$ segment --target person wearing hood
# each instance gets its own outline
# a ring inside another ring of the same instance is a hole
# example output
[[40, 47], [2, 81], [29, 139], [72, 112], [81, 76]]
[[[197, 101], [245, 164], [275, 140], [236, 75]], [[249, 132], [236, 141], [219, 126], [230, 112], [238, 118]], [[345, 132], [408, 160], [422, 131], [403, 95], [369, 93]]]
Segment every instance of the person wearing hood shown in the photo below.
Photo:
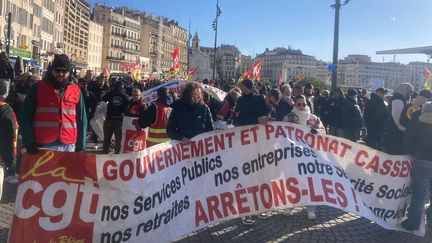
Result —
[[432, 93], [430, 90], [424, 89], [419, 92], [419, 93], [417, 97], [413, 98], [411, 102], [405, 106], [401, 114], [400, 120], [400, 124], [405, 128], [408, 128], [410, 124], [411, 124], [415, 121], [417, 121], [421, 113], [421, 108], [423, 104], [432, 99]]
[[86, 110], [83, 96], [77, 83], [70, 75], [71, 64], [66, 54], [56, 54], [48, 71], [44, 78], [31, 87], [26, 97], [23, 105], [21, 109], [20, 122], [20, 129], [23, 140], [23, 144], [26, 148], [28, 152], [33, 154], [38, 152], [40, 147], [53, 150], [69, 152], [81, 151], [85, 149], [87, 126], [87, 121]]
[[8, 95], [7, 88], [8, 82], [0, 81], [0, 132], [1, 136], [0, 143], [0, 200], [3, 181], [3, 175], [5, 175], [5, 181], [12, 184], [16, 184], [18, 181], [16, 174], [15, 164], [17, 152], [17, 147], [18, 125], [13, 109], [5, 102], [5, 99]]
[[[303, 95], [299, 95], [294, 98], [294, 108], [289, 114], [284, 117], [284, 121], [293, 123], [309, 127], [312, 129], [312, 133], [320, 133], [325, 134], [325, 129], [319, 118], [312, 113], [309, 106], [307, 104], [307, 98]], [[307, 215], [308, 219], [316, 219], [316, 206], [307, 206]], [[288, 209], [283, 213], [288, 215], [291, 213], [292, 209]]]
[[[408, 218], [400, 225], [407, 230], [418, 230], [422, 219], [422, 211], [424, 207], [424, 199], [428, 190], [427, 187], [432, 179], [432, 150], [431, 152], [432, 144], [432, 102], [425, 102], [422, 107], [422, 112], [418, 120], [408, 127], [405, 138], [404, 143], [407, 152], [414, 157], [413, 165], [413, 169], [411, 174], [412, 198], [410, 206], [408, 210]], [[428, 216], [428, 224], [431, 217], [431, 212], [429, 209]]]
[[367, 130], [366, 144], [370, 147], [376, 149], [380, 150], [381, 148], [382, 139], [384, 132], [385, 123], [387, 116], [387, 108], [385, 103], [384, 98], [388, 91], [384, 88], [380, 87], [380, 88], [376, 89], [374, 93], [371, 93], [369, 101], [365, 104], [364, 113], [364, 119]]
[[356, 143], [360, 137], [360, 131], [362, 127], [362, 119], [360, 109], [357, 103], [357, 92], [353, 89], [349, 89], [347, 93], [346, 97], [341, 106], [342, 122], [342, 137], [350, 140]]
[[403, 110], [410, 98], [413, 92], [413, 86], [408, 83], [402, 83], [395, 89], [394, 93], [390, 99], [387, 112], [388, 116], [386, 122], [385, 132], [384, 137], [384, 148], [385, 152], [389, 154], [396, 155], [404, 154], [404, 147], [402, 142], [406, 128], [400, 124], [400, 118]]
[[149, 132], [146, 143], [146, 147], [150, 147], [155, 145], [161, 143], [169, 141], [169, 138], [167, 134], [167, 126], [169, 117], [172, 109], [170, 107], [171, 99], [170, 101], [168, 90], [166, 87], [162, 87], [157, 90], [157, 100], [151, 105], [147, 109], [141, 108], [139, 114], [139, 120], [135, 121], [135, 125], [137, 129], [141, 129], [149, 127]]
[[214, 130], [213, 121], [209, 108], [204, 104], [201, 87], [197, 82], [192, 82], [187, 84], [182, 93], [180, 100], [172, 105], [172, 110], [169, 116], [167, 127], [167, 135], [172, 139], [182, 141], [186, 144], [190, 143], [190, 139], [200, 134]]

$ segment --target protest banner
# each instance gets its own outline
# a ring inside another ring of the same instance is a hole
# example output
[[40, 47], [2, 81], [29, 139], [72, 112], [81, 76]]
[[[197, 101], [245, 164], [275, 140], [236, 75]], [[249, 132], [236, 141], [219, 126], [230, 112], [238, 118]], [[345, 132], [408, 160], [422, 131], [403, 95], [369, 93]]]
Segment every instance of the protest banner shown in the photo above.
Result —
[[171, 80], [167, 82], [157, 86], [145, 91], [141, 93], [142, 100], [144, 103], [148, 105], [157, 100], [157, 90], [162, 87], [166, 87], [167, 88], [169, 92], [173, 92], [180, 93], [182, 89], [186, 84], [186, 81], [182, 80], [174, 79], [176, 80]]
[[122, 150], [120, 150], [124, 153], [128, 153], [141, 151], [145, 149], [146, 147], [146, 140], [148, 131], [147, 127], [146, 129], [137, 130], [134, 124], [133, 125], [134, 121], [135, 120], [139, 119], [136, 117], [132, 117], [126, 116], [123, 118], [122, 131], [122, 139], [121, 146]]
[[100, 103], [96, 108], [96, 110], [94, 116], [90, 121], [90, 125], [97, 136], [98, 136], [99, 140], [104, 140], [103, 125], [106, 118], [107, 108], [107, 103], [105, 102], [100, 102]]
[[[9, 242], [58, 242], [61, 238], [78, 242], [169, 242], [184, 235], [222, 221], [263, 212], [307, 205], [325, 205], [362, 216], [373, 221], [386, 229], [401, 230], [400, 224], [406, 215], [411, 195], [410, 176], [413, 161], [407, 156], [391, 156], [345, 139], [319, 134], [312, 134], [308, 128], [289, 123], [277, 122], [264, 125], [248, 126], [202, 134], [192, 139], [190, 144], [173, 141], [157, 145], [137, 153], [114, 155], [97, 155], [82, 153], [65, 153], [44, 151], [36, 155], [27, 155], [24, 159], [21, 173], [22, 177], [18, 187], [16, 206]], [[420, 230], [412, 233], [424, 235], [424, 222]]]
[[226, 92], [215, 87], [209, 85], [203, 84], [201, 84], [203, 88], [203, 91], [207, 93], [211, 96], [218, 100], [219, 101], [223, 101], [225, 97], [227, 94]]

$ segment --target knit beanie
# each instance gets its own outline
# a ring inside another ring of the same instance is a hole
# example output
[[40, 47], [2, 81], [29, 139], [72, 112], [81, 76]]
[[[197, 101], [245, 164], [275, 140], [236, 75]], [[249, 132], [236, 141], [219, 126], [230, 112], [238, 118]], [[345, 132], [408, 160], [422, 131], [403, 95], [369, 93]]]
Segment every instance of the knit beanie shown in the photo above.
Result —
[[248, 79], [244, 80], [243, 79], [242, 83], [244, 86], [250, 90], [253, 90], [254, 89], [254, 85], [253, 81], [252, 81]]
[[424, 103], [422, 107], [422, 113], [432, 113], [432, 102], [430, 101], [425, 103]]
[[53, 59], [51, 67], [54, 69], [57, 68], [63, 68], [67, 70], [69, 70], [71, 69], [71, 65], [68, 56], [64, 54], [55, 54], [54, 57], [54, 61]]

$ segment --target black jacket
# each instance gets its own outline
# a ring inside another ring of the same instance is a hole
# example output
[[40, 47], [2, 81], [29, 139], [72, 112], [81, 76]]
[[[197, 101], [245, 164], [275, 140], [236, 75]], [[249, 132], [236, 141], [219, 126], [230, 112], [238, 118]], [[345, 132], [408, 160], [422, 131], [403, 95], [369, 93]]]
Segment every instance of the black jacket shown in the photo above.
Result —
[[15, 81], [14, 80], [14, 70], [11, 64], [8, 60], [4, 58], [0, 58], [0, 79], [10, 79], [11, 82]]
[[184, 102], [180, 100], [172, 105], [172, 110], [168, 121], [167, 128], [167, 133], [170, 138], [176, 140], [181, 140], [185, 137], [187, 138], [191, 138], [202, 133], [208, 132], [214, 130], [212, 117], [209, 109], [206, 105], [202, 104], [189, 105]]
[[[294, 105], [289, 105], [286, 100], [285, 101], [283, 97], [276, 107], [275, 117], [277, 121], [283, 121], [283, 118], [293, 110]], [[293, 97], [290, 98], [293, 99]]]
[[375, 93], [371, 93], [371, 97], [369, 101], [366, 103], [364, 111], [364, 118], [365, 124], [368, 130], [384, 130], [385, 124], [387, 117], [388, 113], [387, 112], [387, 108], [382, 98], [381, 98], [377, 95]]
[[346, 97], [344, 101], [341, 106], [342, 120], [342, 127], [343, 129], [352, 130], [357, 130], [362, 128], [362, 123], [360, 111], [357, 104], [355, 102], [352, 98]]
[[341, 107], [344, 100], [343, 98], [337, 99], [333, 99], [331, 98], [328, 102], [328, 123], [332, 126], [336, 128], [341, 128], [343, 127], [342, 120], [342, 112]]
[[129, 96], [127, 95], [122, 91], [116, 90], [118, 89], [113, 89], [113, 90], [103, 97], [102, 96], [102, 101], [107, 102], [108, 102], [106, 119], [109, 120], [123, 120], [124, 115], [127, 113], [129, 104]]
[[252, 93], [248, 95], [243, 95], [237, 100], [237, 104], [235, 112], [235, 117], [234, 122], [235, 126], [242, 126], [247, 125], [258, 124], [258, 118], [262, 116], [267, 116], [270, 110], [268, 108], [262, 95], [256, 95]]
[[412, 155], [417, 159], [426, 160], [432, 161], [432, 124], [425, 123], [417, 121], [411, 125], [408, 129], [406, 133], [404, 142], [407, 152]]
[[14, 165], [15, 158], [14, 154], [13, 145], [14, 132], [16, 128], [15, 126], [14, 115], [13, 109], [8, 105], [0, 105], [0, 132], [1, 136], [0, 143], [0, 157], [5, 163], [6, 167], [10, 167]]

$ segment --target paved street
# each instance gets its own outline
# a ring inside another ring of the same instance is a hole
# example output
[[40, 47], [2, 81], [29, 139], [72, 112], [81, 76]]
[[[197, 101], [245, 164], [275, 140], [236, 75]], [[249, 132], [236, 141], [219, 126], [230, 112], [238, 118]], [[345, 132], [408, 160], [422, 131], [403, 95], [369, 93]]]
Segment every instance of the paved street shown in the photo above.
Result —
[[[346, 213], [340, 210], [322, 206], [318, 208], [317, 220], [308, 220], [304, 208], [296, 208], [291, 216], [286, 216], [281, 213], [275, 213], [267, 219], [257, 219], [256, 223], [250, 226], [246, 226], [242, 224], [240, 219], [236, 219], [209, 227], [197, 232], [184, 237], [176, 241], [176, 243], [217, 242], [309, 242], [357, 242], [378, 243], [382, 242], [389, 243], [409, 243], [413, 242], [418, 243], [428, 243], [432, 242], [432, 233], [429, 233], [423, 238], [400, 232], [386, 230], [364, 218]], [[12, 217], [17, 186], [5, 183], [3, 190], [4, 195], [0, 203], [0, 243], [6, 242], [9, 229]], [[95, 150], [95, 144], [89, 143], [87, 145], [89, 151], [100, 151], [100, 146]]]

